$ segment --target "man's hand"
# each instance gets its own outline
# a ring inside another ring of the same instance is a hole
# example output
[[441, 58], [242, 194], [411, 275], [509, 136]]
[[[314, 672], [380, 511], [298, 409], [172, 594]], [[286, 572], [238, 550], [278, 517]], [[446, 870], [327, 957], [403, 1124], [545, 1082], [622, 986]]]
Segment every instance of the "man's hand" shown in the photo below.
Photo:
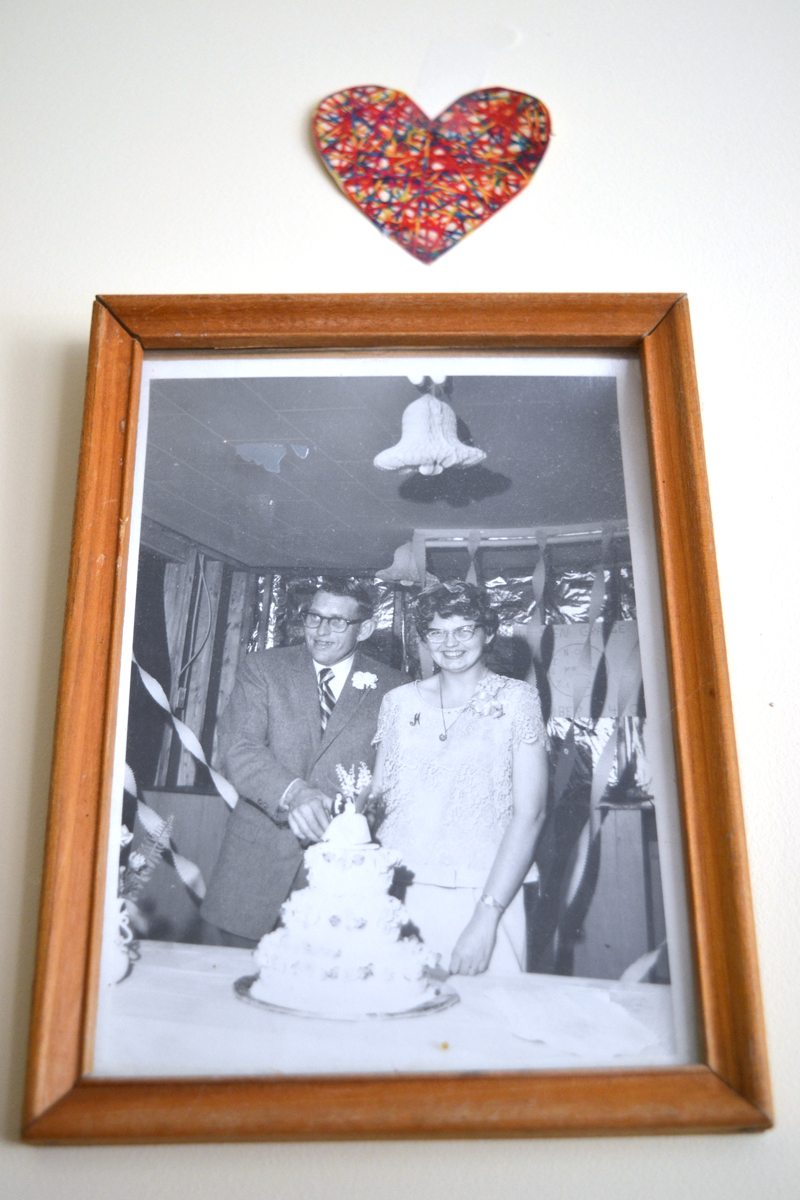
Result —
[[333, 800], [319, 789], [303, 785], [298, 786], [291, 798], [291, 809], [288, 816], [289, 828], [301, 842], [309, 843], [321, 840], [331, 820]]

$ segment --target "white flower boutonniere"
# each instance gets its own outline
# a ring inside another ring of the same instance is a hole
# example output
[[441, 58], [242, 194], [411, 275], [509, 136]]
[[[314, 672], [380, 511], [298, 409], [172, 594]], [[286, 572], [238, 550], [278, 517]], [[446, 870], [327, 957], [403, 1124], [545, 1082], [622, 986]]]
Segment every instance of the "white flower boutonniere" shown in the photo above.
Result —
[[352, 686], [356, 689], [362, 691], [368, 689], [375, 689], [377, 684], [377, 676], [369, 672], [354, 672], [352, 679]]

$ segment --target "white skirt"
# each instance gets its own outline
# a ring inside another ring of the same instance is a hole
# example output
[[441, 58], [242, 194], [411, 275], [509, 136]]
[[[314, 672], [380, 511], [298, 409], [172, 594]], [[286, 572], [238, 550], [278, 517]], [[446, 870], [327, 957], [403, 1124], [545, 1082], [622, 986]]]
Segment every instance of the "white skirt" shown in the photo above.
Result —
[[[448, 887], [431, 884], [412, 882], [407, 888], [404, 902], [410, 918], [418, 929], [425, 946], [439, 953], [441, 966], [448, 971], [455, 943], [471, 918], [483, 889], [468, 887]], [[523, 892], [521, 887], [499, 922], [496, 942], [487, 970], [488, 974], [515, 974], [525, 970], [526, 954], [526, 931]]]

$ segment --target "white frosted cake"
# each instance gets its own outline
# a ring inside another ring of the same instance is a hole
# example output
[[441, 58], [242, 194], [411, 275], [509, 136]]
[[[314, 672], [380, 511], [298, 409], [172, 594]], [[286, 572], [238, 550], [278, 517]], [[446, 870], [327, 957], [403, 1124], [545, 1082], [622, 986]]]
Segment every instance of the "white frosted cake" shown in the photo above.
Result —
[[405, 1012], [450, 993], [428, 977], [424, 968], [435, 966], [435, 959], [416, 938], [401, 938], [400, 931], [409, 918], [401, 903], [387, 893], [399, 855], [372, 842], [367, 818], [351, 809], [332, 819], [323, 841], [309, 847], [304, 854], [309, 886], [293, 893], [282, 907], [282, 926], [262, 938], [253, 956], [260, 972], [250, 987], [250, 996], [274, 1005], [310, 1014], [341, 1018]]

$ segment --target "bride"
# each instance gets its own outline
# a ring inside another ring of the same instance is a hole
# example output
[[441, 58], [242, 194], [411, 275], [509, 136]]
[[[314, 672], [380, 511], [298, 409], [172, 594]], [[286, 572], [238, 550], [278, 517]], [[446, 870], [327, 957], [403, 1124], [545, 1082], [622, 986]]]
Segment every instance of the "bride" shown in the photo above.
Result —
[[439, 671], [432, 676], [389, 692], [383, 699], [375, 741], [378, 746], [372, 794], [384, 796], [385, 815], [379, 834], [382, 843], [400, 852], [413, 875], [403, 902], [426, 945], [440, 952], [442, 965], [454, 974], [520, 971], [525, 967], [525, 921], [521, 885], [531, 867], [537, 837], [544, 819], [547, 785], [546, 737], [537, 692], [528, 684], [490, 672], [484, 658], [500, 623], [484, 589], [455, 580], [422, 591], [416, 603], [415, 618], [420, 638], [424, 640]]

